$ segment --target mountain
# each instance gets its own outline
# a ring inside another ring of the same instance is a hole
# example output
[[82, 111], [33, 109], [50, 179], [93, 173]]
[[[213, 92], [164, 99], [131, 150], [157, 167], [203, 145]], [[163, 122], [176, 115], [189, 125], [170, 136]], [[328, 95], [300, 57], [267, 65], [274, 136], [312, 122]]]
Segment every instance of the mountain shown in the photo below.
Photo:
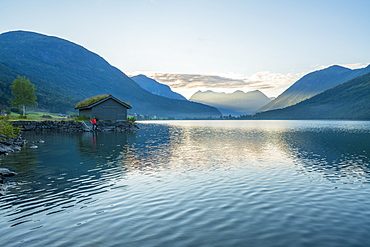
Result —
[[261, 119], [340, 119], [363, 120], [370, 120], [370, 73], [366, 74], [327, 90], [311, 98], [289, 107], [282, 109], [268, 111], [256, 114], [254, 118]]
[[138, 84], [144, 89], [154, 94], [162, 96], [168, 98], [173, 99], [184, 100], [188, 100], [180, 94], [177, 93], [172, 91], [170, 87], [167, 85], [162, 84], [153, 79], [147, 77], [147, 76], [141, 74], [136, 76], [130, 77], [133, 80]]
[[[64, 90], [47, 82], [31, 76], [28, 77], [33, 84], [38, 85], [45, 85], [40, 87], [37, 86], [37, 101], [40, 107], [47, 109], [53, 112], [64, 112], [68, 109], [73, 109], [75, 104], [74, 102], [78, 101], [77, 97], [70, 96], [67, 91]], [[8, 105], [8, 101], [12, 96], [10, 86], [15, 78], [16, 79], [18, 75], [23, 75], [23, 73], [13, 70], [7, 67], [0, 63], [0, 106], [2, 109], [6, 109]], [[49, 102], [52, 101], [52, 103]]]
[[304, 100], [312, 97], [326, 90], [341, 84], [345, 82], [370, 72], [370, 65], [365, 68], [353, 70], [336, 65], [324, 69], [312, 72], [304, 76], [296, 82], [290, 87], [286, 90], [274, 100], [257, 110], [260, 111], [266, 111], [275, 109], [279, 109], [296, 104]]
[[245, 93], [245, 92], [239, 90], [232, 93], [216, 92], [209, 90], [204, 92], [200, 91], [193, 94], [189, 100], [213, 106], [220, 110], [223, 115], [232, 115], [236, 116], [250, 114], [254, 113], [257, 109], [271, 101], [267, 96], [258, 90]]
[[[202, 118], [211, 116], [216, 117], [222, 115], [216, 108], [193, 102], [171, 99], [156, 95], [145, 90], [118, 69], [112, 66], [100, 56], [75, 43], [56, 37], [48, 36], [32, 32], [20, 31], [13, 31], [0, 34], [0, 64], [6, 72], [1, 78], [6, 78], [2, 83], [7, 88], [16, 77], [11, 79], [11, 73], [27, 77], [35, 85], [38, 99], [44, 103], [39, 107], [48, 108], [60, 107], [57, 102], [59, 96], [70, 100], [69, 105], [74, 105], [80, 100], [101, 94], [111, 94], [124, 101], [131, 103], [132, 107], [132, 112], [140, 114], [182, 118], [187, 117], [195, 117]], [[1, 93], [9, 94], [1, 88]]]

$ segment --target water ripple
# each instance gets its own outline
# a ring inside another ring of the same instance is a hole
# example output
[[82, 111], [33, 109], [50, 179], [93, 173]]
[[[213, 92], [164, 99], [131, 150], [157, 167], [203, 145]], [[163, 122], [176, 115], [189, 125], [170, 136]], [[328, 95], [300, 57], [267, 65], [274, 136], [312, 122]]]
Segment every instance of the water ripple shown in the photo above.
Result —
[[29, 138], [42, 139], [49, 145], [40, 145], [38, 150], [26, 149], [15, 155], [10, 155], [1, 159], [1, 164], [17, 171], [19, 175], [8, 181], [6, 194], [0, 198], [0, 231], [3, 246], [214, 246], [366, 246], [370, 224], [370, 203], [368, 199], [370, 178], [370, 126], [369, 122], [281, 121], [226, 121], [190, 122], [186, 121], [161, 124], [144, 124], [138, 133], [70, 133], [30, 134]]

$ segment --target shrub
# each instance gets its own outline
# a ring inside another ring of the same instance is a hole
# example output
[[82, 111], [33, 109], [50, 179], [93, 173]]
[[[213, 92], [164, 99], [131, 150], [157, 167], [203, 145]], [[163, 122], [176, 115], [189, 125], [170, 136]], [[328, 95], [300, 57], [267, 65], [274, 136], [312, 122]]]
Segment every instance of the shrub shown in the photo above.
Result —
[[76, 118], [74, 119], [78, 118], [79, 115], [77, 114], [72, 114], [67, 116], [69, 117], [67, 118]]
[[16, 138], [18, 133], [20, 133], [20, 127], [15, 127], [9, 122], [7, 117], [1, 116], [0, 119], [0, 134], [5, 136], [8, 137], [12, 138]]
[[15, 107], [13, 107], [9, 110], [12, 112], [16, 113], [20, 113], [20, 112], [19, 108]]
[[133, 117], [128, 116], [130, 117], [127, 117], [127, 122], [131, 123], [135, 123], [136, 122], [136, 118], [132, 116]]
[[85, 115], [80, 115], [82, 116], [77, 116], [75, 119], [79, 121], [88, 121], [91, 119]]
[[52, 119], [52, 116], [48, 115], [42, 115], [41, 118]]

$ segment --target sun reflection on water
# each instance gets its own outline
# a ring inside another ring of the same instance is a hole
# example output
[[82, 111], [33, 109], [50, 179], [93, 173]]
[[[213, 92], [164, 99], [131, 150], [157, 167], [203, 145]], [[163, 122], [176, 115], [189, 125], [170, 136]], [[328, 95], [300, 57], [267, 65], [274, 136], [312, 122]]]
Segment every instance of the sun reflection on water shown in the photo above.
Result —
[[[245, 167], [272, 166], [284, 163], [289, 159], [291, 163], [303, 168], [307, 172], [318, 172], [328, 179], [335, 181], [346, 181], [343, 177], [355, 177], [365, 183], [369, 182], [369, 155], [370, 151], [366, 142], [369, 142], [369, 129], [360, 124], [357, 129], [353, 124], [333, 122], [334, 127], [326, 122], [313, 121], [301, 126], [299, 122], [289, 121], [277, 121], [273, 124], [263, 121], [256, 122], [240, 121], [232, 121], [225, 125], [225, 121], [209, 121], [205, 122], [185, 121], [166, 121], [168, 122], [143, 123], [143, 132], [139, 138], [142, 145], [131, 148], [121, 153], [118, 159], [120, 164], [127, 167], [128, 171], [147, 171], [155, 172], [162, 169], [168, 169], [184, 172], [190, 170], [231, 169], [237, 167]], [[346, 156], [348, 152], [352, 153], [351, 157]], [[153, 127], [157, 130], [151, 133]]]

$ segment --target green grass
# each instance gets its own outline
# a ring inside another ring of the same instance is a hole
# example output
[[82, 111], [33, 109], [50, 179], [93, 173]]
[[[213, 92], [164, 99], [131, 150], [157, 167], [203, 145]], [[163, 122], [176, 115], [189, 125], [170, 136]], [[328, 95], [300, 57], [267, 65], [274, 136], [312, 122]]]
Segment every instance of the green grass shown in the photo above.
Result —
[[[65, 120], [68, 118], [57, 116], [61, 114], [59, 113], [40, 112], [36, 111], [29, 111], [26, 116], [27, 117], [22, 117], [21, 115], [17, 113], [11, 112], [10, 117], [10, 121], [23, 120], [35, 121], [42, 120]], [[44, 117], [46, 116], [51, 116], [49, 117]]]
[[[106, 98], [112, 96], [109, 94], [101, 94], [103, 95], [99, 95], [88, 98], [81, 101], [76, 104], [75, 108], [81, 108], [89, 106], [94, 104]], [[125, 104], [130, 106], [130, 103], [122, 101], [123, 100], [117, 99], [118, 100]]]
[[111, 95], [105, 94], [101, 94], [103, 95], [99, 95], [88, 98], [77, 103], [78, 104], [74, 107], [76, 108], [80, 108], [89, 106], [96, 103], [97, 102], [110, 96]]

